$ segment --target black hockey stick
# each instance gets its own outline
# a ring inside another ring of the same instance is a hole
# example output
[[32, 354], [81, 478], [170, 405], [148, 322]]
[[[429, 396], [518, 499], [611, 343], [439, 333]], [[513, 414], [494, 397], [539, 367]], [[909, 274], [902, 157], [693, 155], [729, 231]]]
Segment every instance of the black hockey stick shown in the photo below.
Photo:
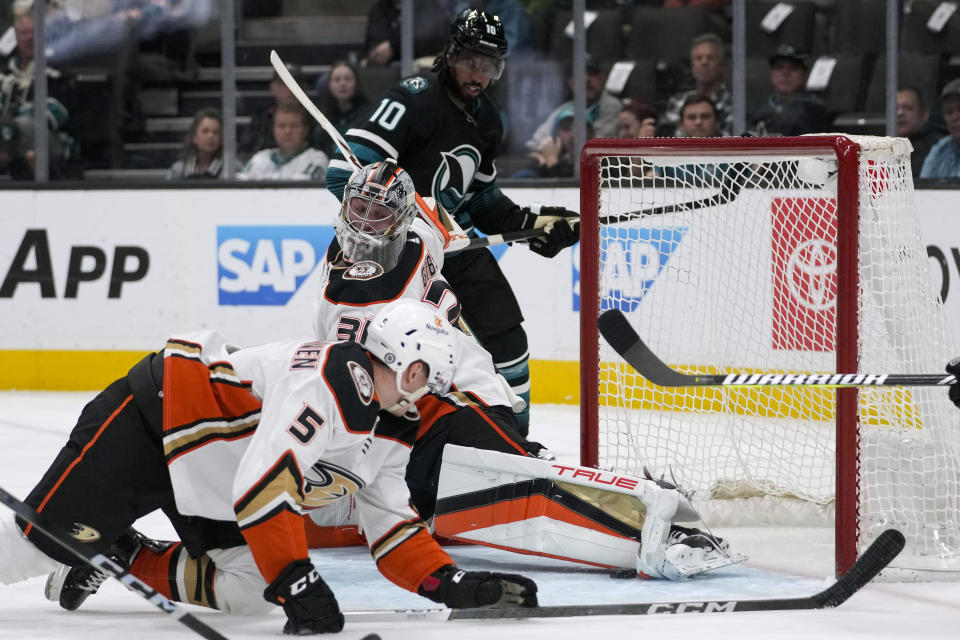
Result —
[[600, 217], [599, 224], [614, 224], [629, 221], [640, 217], [660, 215], [698, 210], [727, 204], [738, 197], [742, 188], [743, 180], [735, 180], [736, 177], [746, 165], [742, 163], [737, 163], [729, 166], [718, 191], [710, 196], [686, 202], [674, 203], [618, 214]]
[[660, 386], [809, 386], [832, 387], [901, 386], [948, 386], [956, 383], [955, 376], [944, 374], [914, 374], [816, 373], [684, 374], [671, 368], [655, 355], [639, 336], [621, 311], [611, 308], [601, 313], [598, 319], [598, 327], [601, 334], [614, 350], [645, 378]]
[[25, 520], [31, 523], [36, 529], [50, 540], [72, 553], [94, 568], [115, 578], [125, 585], [128, 589], [136, 593], [204, 638], [211, 640], [227, 640], [227, 638], [159, 593], [109, 558], [101, 554], [94, 554], [66, 536], [53, 525], [47, 522], [42, 515], [0, 487], [0, 501]]
[[351, 612], [344, 614], [351, 621], [433, 620], [519, 619], [526, 618], [571, 617], [602, 615], [641, 615], [695, 613], [729, 613], [737, 611], [765, 611], [833, 608], [842, 604], [866, 584], [891, 562], [904, 547], [905, 541], [903, 533], [891, 528], [881, 533], [845, 574], [824, 590], [810, 596], [774, 599], [698, 601], [682, 601], [647, 603], [554, 606], [527, 608], [493, 609], [448, 609]]

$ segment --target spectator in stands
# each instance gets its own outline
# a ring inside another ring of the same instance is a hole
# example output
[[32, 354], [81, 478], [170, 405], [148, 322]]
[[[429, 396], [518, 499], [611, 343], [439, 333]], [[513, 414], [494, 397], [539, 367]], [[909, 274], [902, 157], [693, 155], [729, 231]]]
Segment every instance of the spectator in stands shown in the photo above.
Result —
[[194, 116], [179, 157], [170, 168], [166, 176], [167, 180], [182, 179], [215, 179], [223, 177], [222, 138], [222, 117], [220, 111], [214, 108], [206, 108], [198, 111]]
[[298, 104], [279, 104], [274, 115], [273, 136], [277, 144], [275, 148], [264, 149], [256, 153], [247, 163], [238, 176], [240, 180], [301, 180], [318, 181], [321, 185], [325, 183], [325, 177], [330, 158], [322, 151], [309, 147], [308, 141], [311, 121], [308, 113]]
[[[347, 60], [339, 60], [332, 64], [329, 72], [318, 79], [319, 106], [322, 112], [340, 133], [344, 134], [352, 121], [370, 104], [360, 84], [357, 69]], [[336, 149], [335, 144], [328, 134], [319, 126], [314, 128], [314, 134], [311, 139], [311, 146], [321, 150], [330, 157]]]
[[694, 88], [676, 93], [669, 98], [663, 115], [661, 128], [659, 134], [665, 136], [676, 135], [675, 129], [679, 125], [681, 108], [688, 97], [697, 94], [708, 96], [716, 108], [720, 118], [720, 128], [723, 135], [733, 135], [732, 95], [724, 83], [727, 64], [724, 43], [720, 37], [711, 33], [706, 33], [695, 38], [692, 42], [690, 52], [690, 69], [694, 84]]
[[763, 105], [750, 119], [751, 129], [759, 135], [781, 135], [790, 136], [823, 132], [828, 129], [830, 122], [824, 103], [818, 96], [805, 90], [808, 74], [809, 57], [789, 45], [781, 45], [769, 59], [770, 71], [769, 76], [772, 91]]
[[[8, 57], [0, 59], [0, 125], [16, 125], [18, 142], [13, 164], [29, 167], [29, 178], [33, 176], [35, 153], [35, 146], [33, 114], [33, 56], [34, 38], [33, 1], [16, 0], [13, 4], [15, 47]], [[46, 69], [48, 96], [46, 106], [47, 110], [49, 174], [51, 178], [66, 178], [71, 169], [75, 169], [76, 145], [70, 130], [76, 126], [76, 122], [69, 122], [70, 112], [67, 107], [74, 92], [73, 76], [48, 65]]]
[[708, 96], [701, 94], [694, 94], [687, 97], [681, 108], [681, 120], [676, 133], [677, 137], [695, 137], [700, 138], [717, 137], [721, 135], [719, 127], [719, 115], [716, 106]]
[[11, 121], [6, 122], [0, 121], [0, 180], [30, 180], [32, 176], [32, 170], [19, 150], [19, 130], [15, 123]]
[[[283, 81], [275, 72], [269, 85], [269, 91], [273, 99], [273, 103], [255, 114], [241, 136], [237, 144], [237, 151], [239, 156], [244, 159], [250, 157], [259, 150], [275, 147], [277, 143], [273, 136], [274, 115], [281, 105], [299, 105], [297, 99]], [[287, 64], [287, 68], [299, 85], [303, 86], [299, 66]]]
[[[574, 173], [574, 112], [572, 106], [566, 106], [557, 116], [550, 136], [544, 140], [539, 149], [529, 154], [535, 163], [529, 169], [518, 171], [513, 177], [518, 178], [549, 177], [553, 178], [562, 177], [572, 177]], [[588, 111], [587, 118], [587, 139], [594, 137], [592, 114]]]
[[941, 93], [941, 108], [948, 135], [942, 138], [933, 145], [923, 164], [920, 178], [960, 178], [960, 78], [949, 81]]
[[910, 85], [901, 87], [898, 91], [896, 98], [897, 112], [896, 116], [897, 136], [909, 138], [913, 148], [911, 159], [912, 172], [914, 179], [919, 178], [923, 163], [934, 144], [944, 135], [945, 131], [931, 122], [929, 109], [927, 108], [921, 89]]
[[454, 5], [454, 16], [466, 8], [476, 8], [484, 10], [499, 17], [504, 28], [509, 48], [505, 57], [512, 60], [529, 54], [532, 49], [532, 27], [531, 20], [523, 4], [515, 0], [457, 0]]
[[[620, 100], [605, 90], [606, 75], [599, 63], [588, 56], [586, 64], [586, 98], [587, 120], [593, 123], [595, 137], [616, 137], [618, 128], [617, 120], [623, 105]], [[528, 151], [539, 152], [545, 141], [552, 137], [555, 126], [561, 113], [568, 109], [573, 110], [573, 101], [571, 100], [562, 104], [553, 111], [534, 132], [531, 138], [525, 143]], [[568, 88], [573, 91], [573, 70], [571, 65], [568, 69]]]
[[[369, 11], [365, 43], [366, 57], [361, 61], [361, 65], [384, 66], [400, 59], [401, 0], [377, 0]], [[414, 57], [434, 56], [442, 49], [448, 36], [451, 16], [446, 3], [439, 0], [414, 0], [414, 12], [416, 19], [414, 34]]]
[[657, 113], [653, 106], [642, 100], [627, 99], [617, 119], [618, 130], [617, 137], [622, 138], [633, 138], [652, 137], [656, 134], [657, 120]]

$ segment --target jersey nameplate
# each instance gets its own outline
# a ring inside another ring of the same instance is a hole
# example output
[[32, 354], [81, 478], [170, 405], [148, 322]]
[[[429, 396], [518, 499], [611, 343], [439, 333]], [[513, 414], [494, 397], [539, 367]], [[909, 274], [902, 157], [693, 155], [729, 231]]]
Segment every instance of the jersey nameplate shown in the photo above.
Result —
[[428, 82], [425, 78], [417, 76], [403, 80], [400, 85], [412, 94], [418, 94], [425, 90], [428, 86]]
[[370, 261], [362, 261], [352, 265], [343, 273], [343, 279], [350, 280], [370, 280], [381, 276], [384, 272], [382, 266], [377, 263]]
[[360, 364], [351, 361], [347, 364], [360, 399], [364, 405], [370, 405], [374, 394], [374, 388], [372, 380], [369, 374]]

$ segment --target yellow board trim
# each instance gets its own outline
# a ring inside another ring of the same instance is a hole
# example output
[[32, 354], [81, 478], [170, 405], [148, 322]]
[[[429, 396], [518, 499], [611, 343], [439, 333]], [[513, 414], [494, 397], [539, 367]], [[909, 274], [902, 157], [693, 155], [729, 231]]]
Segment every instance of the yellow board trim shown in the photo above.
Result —
[[100, 390], [127, 373], [131, 367], [149, 352], [143, 351], [26, 350], [0, 350], [0, 389], [74, 391]]

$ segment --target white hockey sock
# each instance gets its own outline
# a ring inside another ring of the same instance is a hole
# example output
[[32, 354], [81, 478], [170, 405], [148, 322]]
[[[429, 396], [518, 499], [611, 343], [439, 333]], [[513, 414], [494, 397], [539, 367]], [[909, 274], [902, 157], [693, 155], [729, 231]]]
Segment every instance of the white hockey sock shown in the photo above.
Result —
[[15, 522], [13, 513], [9, 513], [0, 518], [0, 583], [11, 584], [33, 577], [47, 574], [56, 569], [58, 563], [43, 553], [26, 538]]

